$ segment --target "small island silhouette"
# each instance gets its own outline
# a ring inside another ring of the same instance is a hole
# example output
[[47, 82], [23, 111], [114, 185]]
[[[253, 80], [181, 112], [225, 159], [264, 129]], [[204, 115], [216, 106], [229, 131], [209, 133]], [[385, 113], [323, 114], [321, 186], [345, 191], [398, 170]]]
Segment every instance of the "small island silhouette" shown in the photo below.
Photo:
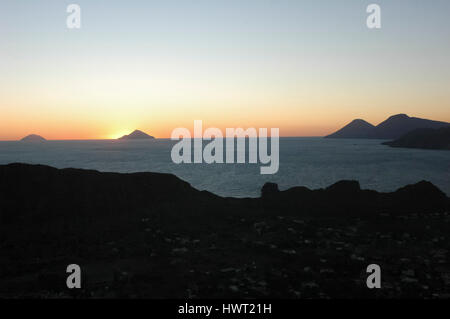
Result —
[[40, 141], [45, 141], [47, 140], [43, 137], [39, 135], [35, 134], [30, 134], [21, 139], [21, 141], [35, 142]]
[[154, 139], [154, 137], [147, 134], [142, 131], [138, 130], [136, 130], [131, 133], [123, 136], [117, 139], [122, 140], [127, 140], [144, 139]]

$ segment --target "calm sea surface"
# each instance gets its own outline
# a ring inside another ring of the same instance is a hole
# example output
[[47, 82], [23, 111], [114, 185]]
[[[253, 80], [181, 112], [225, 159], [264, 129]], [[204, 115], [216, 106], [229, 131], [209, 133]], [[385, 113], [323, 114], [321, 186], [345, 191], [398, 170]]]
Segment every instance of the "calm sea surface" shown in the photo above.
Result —
[[0, 142], [0, 164], [16, 162], [44, 164], [60, 168], [72, 167], [117, 172], [140, 172], [145, 171], [173, 173], [199, 190], [207, 190], [222, 196], [249, 197], [258, 197], [262, 185], [269, 181], [278, 183], [281, 190], [296, 186], [306, 186], [310, 188], [322, 188], [343, 179], [351, 179], [358, 180], [363, 188], [384, 191], [392, 191], [402, 186], [424, 180], [429, 180], [450, 196], [450, 151], [403, 149], [392, 148], [380, 144], [379, 140], [306, 138], [280, 138], [280, 160], [279, 171], [274, 175], [260, 175], [260, 164], [174, 164], [171, 160], [170, 151], [175, 142], [165, 139], [145, 141], [125, 141], [109, 140], [87, 141], [48, 141], [40, 143], [15, 142]]

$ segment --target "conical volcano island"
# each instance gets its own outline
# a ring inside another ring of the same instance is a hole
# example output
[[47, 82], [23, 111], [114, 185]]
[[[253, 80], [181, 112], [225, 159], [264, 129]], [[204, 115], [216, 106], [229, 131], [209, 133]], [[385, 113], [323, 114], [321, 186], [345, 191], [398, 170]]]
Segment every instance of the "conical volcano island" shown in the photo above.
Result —
[[119, 138], [119, 140], [139, 140], [150, 139], [154, 139], [154, 137], [147, 134], [139, 130], [136, 130], [134, 131], [128, 135], [125, 135]]
[[33, 142], [46, 141], [46, 139], [39, 135], [35, 134], [30, 134], [21, 139], [21, 141]]
[[438, 129], [444, 127], [450, 127], [450, 123], [412, 117], [405, 114], [397, 114], [389, 118], [376, 126], [373, 125], [361, 119], [354, 120], [343, 128], [325, 137], [328, 138], [359, 138], [382, 139], [397, 139], [405, 134], [417, 129]]
[[370, 138], [373, 134], [375, 126], [362, 119], [356, 119], [341, 129], [334, 133], [325, 137], [329, 138]]

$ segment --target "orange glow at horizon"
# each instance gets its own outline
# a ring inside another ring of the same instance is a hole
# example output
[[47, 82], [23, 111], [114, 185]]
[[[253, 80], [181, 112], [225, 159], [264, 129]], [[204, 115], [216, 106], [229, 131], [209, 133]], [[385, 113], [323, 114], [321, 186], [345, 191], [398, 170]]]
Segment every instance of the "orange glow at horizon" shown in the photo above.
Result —
[[[194, 126], [194, 120], [203, 120], [202, 131], [210, 127], [217, 127], [225, 134], [226, 128], [269, 128], [280, 128], [280, 137], [305, 136], [323, 136], [333, 132], [347, 124], [355, 118], [362, 118], [375, 125], [379, 123], [394, 113], [380, 116], [373, 120], [364, 116], [352, 115], [339, 117], [334, 114], [313, 117], [312, 115], [302, 117], [296, 114], [284, 116], [273, 116], [265, 115], [253, 118], [249, 116], [241, 118], [223, 115], [220, 121], [212, 116], [202, 117], [163, 117], [159, 120], [151, 117], [147, 120], [144, 116], [141, 120], [118, 121], [114, 119], [110, 121], [103, 119], [96, 123], [94, 118], [87, 122], [82, 118], [70, 118], [61, 122], [57, 120], [47, 118], [43, 120], [38, 118], [30, 118], [2, 123], [0, 130], [0, 140], [17, 140], [29, 134], [38, 134], [49, 140], [73, 140], [96, 139], [116, 139], [137, 129], [157, 138], [170, 138], [173, 129], [180, 127], [187, 128], [193, 136]], [[430, 118], [436, 120], [449, 121], [449, 118]], [[411, 116], [416, 116], [416, 114], [407, 114]]]
[[194, 120], [203, 120], [203, 128], [216, 127], [225, 132], [226, 128], [279, 128], [281, 137], [292, 136], [322, 136], [332, 133], [358, 117], [376, 125], [392, 115], [404, 112], [411, 116], [450, 122], [450, 113], [445, 105], [450, 104], [450, 98], [442, 95], [433, 108], [425, 108], [428, 97], [385, 95], [370, 94], [364, 91], [347, 95], [336, 89], [323, 94], [319, 90], [310, 92], [286, 92], [282, 100], [278, 97], [282, 94], [268, 93], [257, 95], [253, 92], [240, 93], [235, 96], [217, 92], [214, 96], [206, 95], [193, 96], [187, 93], [177, 95], [149, 96], [144, 86], [135, 92], [113, 92], [105, 96], [95, 91], [80, 95], [65, 88], [47, 92], [36, 91], [29, 86], [30, 93], [25, 95], [13, 90], [2, 98], [2, 105], [9, 105], [2, 108], [0, 122], [0, 140], [17, 140], [29, 134], [38, 134], [49, 140], [106, 139], [116, 139], [138, 129], [158, 138], [169, 138], [174, 128], [183, 127], [193, 133]]
[[[395, 1], [386, 1], [384, 10], [399, 19], [390, 19], [390, 27], [380, 30], [368, 30], [365, 23], [366, 10], [356, 1], [346, 1], [346, 5], [327, 0], [328, 11], [314, 1], [287, 1], [283, 4], [260, 0], [258, 4], [206, 1], [194, 5], [187, 2], [143, 1], [130, 5], [125, 1], [112, 1], [106, 6], [94, 1], [83, 1], [86, 23], [80, 30], [68, 29], [64, 22], [65, 12], [57, 1], [22, 1], [7, 0], [0, 11], [0, 48], [0, 140], [17, 140], [29, 134], [37, 134], [51, 140], [80, 139], [114, 139], [138, 129], [158, 138], [169, 138], [175, 128], [183, 127], [193, 131], [194, 120], [203, 120], [203, 128], [216, 127], [224, 132], [226, 128], [279, 128], [280, 136], [325, 136], [359, 117], [375, 125], [396, 114], [405, 113], [412, 117], [450, 122], [450, 54], [448, 14], [449, 1], [439, 1], [429, 8], [422, 4], [407, 6]], [[420, 23], [408, 23], [408, 17], [423, 17]]]

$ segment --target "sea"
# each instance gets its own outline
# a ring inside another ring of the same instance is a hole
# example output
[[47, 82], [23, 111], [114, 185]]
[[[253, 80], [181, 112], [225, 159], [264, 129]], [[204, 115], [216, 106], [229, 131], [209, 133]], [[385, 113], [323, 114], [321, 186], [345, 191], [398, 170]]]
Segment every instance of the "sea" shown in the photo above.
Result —
[[256, 197], [260, 195], [261, 187], [267, 182], [276, 182], [281, 190], [296, 186], [305, 186], [312, 189], [324, 188], [340, 180], [358, 180], [363, 189], [371, 189], [384, 192], [393, 191], [403, 186], [424, 180], [432, 182], [450, 197], [450, 151], [397, 148], [382, 145], [383, 140], [357, 139], [329, 139], [318, 137], [307, 137], [303, 138], [279, 138], [279, 168], [277, 174], [263, 176], [260, 172], [261, 163], [251, 164], [246, 159], [246, 163], [225, 164], [187, 163], [175, 164], [171, 158], [171, 149], [176, 142], [169, 139], [139, 140], [102, 140], [26, 142], [18, 141], [0, 141], [0, 165], [14, 162], [49, 165], [58, 168], [77, 168], [90, 169], [106, 172], [154, 172], [171, 173], [186, 181], [198, 190], [206, 190], [221, 196], [238, 197]]

